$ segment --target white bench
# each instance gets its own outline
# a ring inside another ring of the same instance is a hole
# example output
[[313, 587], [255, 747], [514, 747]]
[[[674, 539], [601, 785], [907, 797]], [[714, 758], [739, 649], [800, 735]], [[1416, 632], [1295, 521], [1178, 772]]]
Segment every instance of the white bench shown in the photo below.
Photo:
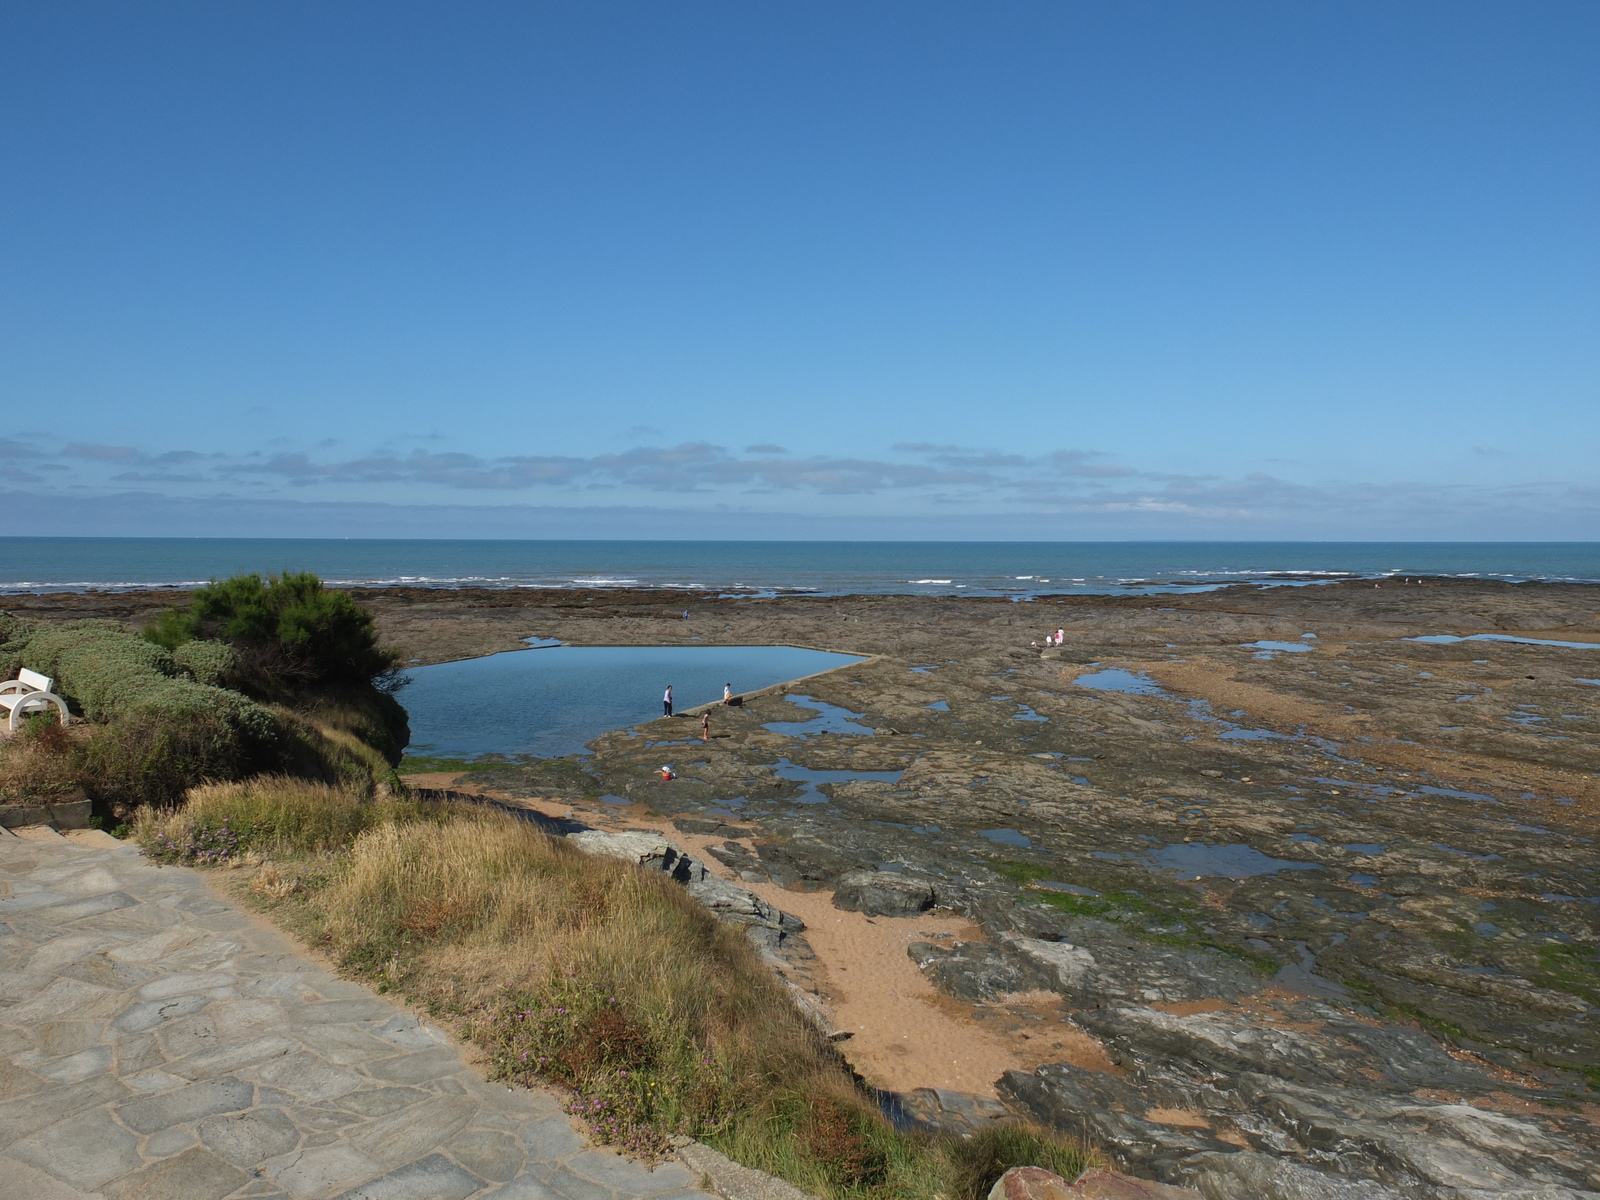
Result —
[[27, 714], [46, 711], [53, 707], [59, 711], [60, 724], [67, 725], [71, 720], [66, 702], [51, 691], [54, 680], [23, 667], [19, 673], [19, 679], [0, 682], [0, 709], [9, 710], [8, 730], [16, 733]]

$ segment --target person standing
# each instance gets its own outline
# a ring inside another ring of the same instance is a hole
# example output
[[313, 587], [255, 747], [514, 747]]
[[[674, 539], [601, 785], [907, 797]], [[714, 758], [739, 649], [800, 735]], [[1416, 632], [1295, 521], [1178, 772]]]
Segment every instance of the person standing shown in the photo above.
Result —
[[663, 715], [670, 718], [673, 714], [673, 686], [667, 685], [663, 698]]
[[705, 711], [702, 716], [702, 723], [701, 736], [703, 742], [708, 743], [711, 738], [709, 711]]
[[727, 705], [731, 704], [732, 698], [731, 683], [725, 683], [723, 693], [722, 704]]

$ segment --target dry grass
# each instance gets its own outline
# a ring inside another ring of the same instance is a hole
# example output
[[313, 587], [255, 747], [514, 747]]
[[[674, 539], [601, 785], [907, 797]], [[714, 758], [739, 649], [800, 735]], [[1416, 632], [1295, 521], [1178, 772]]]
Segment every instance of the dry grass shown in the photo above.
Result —
[[667, 878], [615, 860], [586, 856], [505, 813], [479, 808], [406, 804], [286, 779], [197, 789], [187, 810], [141, 823], [140, 839], [179, 860], [216, 864], [218, 830], [251, 830], [244, 853], [274, 855], [250, 883], [252, 895], [286, 925], [335, 952], [349, 971], [426, 1005], [486, 1051], [497, 1077], [524, 1083], [555, 1082], [571, 1089], [571, 1105], [598, 1138], [648, 1158], [665, 1154], [672, 1135], [692, 1136], [820, 1196], [978, 1199], [1003, 1167], [1036, 1161], [1075, 1173], [1084, 1156], [1073, 1146], [1037, 1136], [976, 1149], [901, 1134], [890, 1127], [831, 1045], [805, 1020], [737, 928], [721, 924]]
[[[643, 1154], [661, 1153], [671, 1133], [713, 1139], [787, 1094], [834, 1101], [847, 1118], [863, 1103], [840, 1061], [757, 959], [740, 930], [720, 924], [668, 879], [625, 863], [586, 856], [506, 814], [474, 808], [437, 827], [389, 825], [366, 832], [352, 847], [347, 865], [322, 891], [319, 930], [357, 970], [385, 977], [442, 1012], [455, 1015], [488, 1052], [499, 1075], [524, 1082], [552, 1079], [574, 1089], [577, 1110], [604, 1139]], [[822, 1173], [853, 1181], [867, 1174], [858, 1148], [842, 1148], [837, 1155], [812, 1154]]]
[[35, 717], [27, 721], [18, 734], [0, 739], [0, 802], [46, 800], [80, 791], [82, 786], [80, 762], [87, 732], [81, 726], [70, 728], [61, 726], [52, 713], [45, 717]]
[[186, 804], [180, 809], [143, 809], [135, 826], [135, 836], [147, 854], [159, 860], [215, 865], [240, 861], [246, 856], [316, 854], [345, 849], [366, 829], [390, 823], [445, 820], [449, 814], [442, 806], [406, 800], [370, 796], [359, 787], [320, 784], [285, 776], [260, 776], [243, 782], [204, 785], [190, 789]]

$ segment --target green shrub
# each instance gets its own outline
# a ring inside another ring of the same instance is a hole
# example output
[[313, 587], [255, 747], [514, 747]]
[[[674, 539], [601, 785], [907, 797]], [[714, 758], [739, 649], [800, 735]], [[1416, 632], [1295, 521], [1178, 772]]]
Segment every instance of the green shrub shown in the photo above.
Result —
[[253, 722], [237, 722], [224, 707], [213, 710], [147, 706], [134, 709], [96, 730], [86, 744], [82, 761], [82, 780], [91, 798], [123, 809], [145, 804], [175, 804], [190, 788], [203, 782], [237, 780], [278, 767], [286, 746], [283, 731], [271, 714], [254, 706], [266, 720], [264, 731]]
[[178, 677], [171, 652], [126, 633], [110, 622], [78, 621], [41, 629], [27, 639], [23, 654], [27, 666], [54, 679], [57, 692], [69, 698], [83, 715], [96, 722], [107, 721], [137, 706], [164, 707], [173, 702], [180, 707], [204, 707], [215, 690]]
[[196, 640], [183, 643], [171, 650], [175, 665], [198, 683], [217, 687], [226, 686], [226, 680], [236, 668], [236, 657], [231, 646], [223, 642], [204, 640]]
[[15, 678], [18, 670], [22, 665], [22, 650], [33, 629], [32, 623], [16, 617], [8, 612], [0, 611], [0, 678], [7, 679]]
[[198, 783], [241, 780], [262, 773], [285, 773], [371, 790], [398, 787], [390, 762], [400, 758], [395, 727], [406, 737], [404, 710], [389, 696], [368, 688], [320, 698], [317, 711], [309, 715], [267, 706], [214, 682], [232, 671], [233, 648], [215, 641], [189, 641], [173, 652], [107, 622], [85, 621], [46, 626], [0, 614], [0, 654], [54, 678], [57, 692], [98, 727], [76, 749], [70, 768], [92, 799], [110, 804], [113, 811], [148, 803], [172, 804]]
[[353, 734], [380, 751], [390, 765], [397, 763], [410, 735], [407, 713], [391, 694], [400, 684], [395, 654], [378, 649], [372, 617], [345, 592], [327, 590], [314, 574], [285, 572], [275, 579], [242, 574], [195, 591], [188, 609], [168, 611], [143, 631], [148, 645], [169, 649], [175, 661], [198, 681], [232, 688], [259, 700], [285, 705], [308, 715], [314, 722]]
[[364, 687], [391, 679], [397, 656], [379, 649], [372, 617], [345, 592], [328, 590], [312, 572], [284, 573], [273, 579], [250, 573], [212, 582], [194, 593], [188, 610], [167, 612], [145, 630], [146, 639], [171, 651], [199, 638], [227, 642], [237, 655], [230, 669], [230, 684], [259, 697], [291, 702], [312, 689]]

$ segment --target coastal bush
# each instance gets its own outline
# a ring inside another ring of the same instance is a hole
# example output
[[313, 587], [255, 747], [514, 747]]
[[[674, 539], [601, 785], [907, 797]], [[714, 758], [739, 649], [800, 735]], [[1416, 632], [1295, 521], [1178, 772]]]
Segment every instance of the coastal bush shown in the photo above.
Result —
[[174, 804], [189, 788], [203, 781], [239, 779], [276, 765], [281, 742], [276, 725], [268, 724], [268, 737], [260, 737], [230, 720], [228, 712], [143, 706], [96, 730], [87, 739], [81, 761], [81, 777], [87, 794], [120, 813], [143, 804]]
[[90, 721], [113, 721], [139, 710], [163, 712], [177, 722], [204, 713], [220, 713], [242, 736], [270, 743], [276, 736], [275, 722], [262, 706], [235, 692], [182, 676], [171, 652], [125, 632], [112, 622], [83, 621], [36, 630], [27, 640], [23, 654], [29, 668], [54, 678], [57, 691], [67, 697]]
[[172, 651], [102, 620], [47, 625], [0, 614], [0, 663], [9, 664], [8, 678], [22, 665], [54, 678], [54, 689], [94, 727], [74, 730], [74, 739], [55, 748], [7, 750], [12, 790], [53, 788], [57, 791], [81, 789], [116, 816], [142, 804], [174, 804], [197, 783], [241, 780], [262, 773], [288, 773], [326, 782], [341, 782], [369, 790], [399, 787], [390, 763], [399, 759], [391, 697], [368, 689], [366, 695], [322, 696], [309, 714], [258, 702], [217, 682], [228, 678], [235, 658], [231, 646], [213, 641], [189, 641]]
[[371, 615], [344, 592], [327, 589], [314, 573], [285, 571], [275, 579], [249, 573], [210, 583], [194, 592], [187, 610], [166, 611], [144, 631], [148, 641], [172, 651], [199, 638], [226, 642], [236, 653], [230, 669], [234, 687], [265, 698], [291, 701], [309, 689], [358, 687], [387, 681], [396, 664], [396, 655], [378, 648], [376, 631]]
[[[1006, 1158], [1003, 1145], [978, 1165], [954, 1143], [905, 1134], [891, 1126], [829, 1042], [805, 1019], [738, 929], [718, 921], [666, 877], [616, 860], [587, 856], [504, 812], [455, 804], [413, 805], [279, 778], [196, 790], [184, 811], [142, 817], [137, 835], [152, 853], [204, 866], [268, 857], [242, 889], [288, 927], [337, 956], [346, 972], [428, 1007], [484, 1049], [496, 1078], [526, 1084], [557, 1083], [569, 1090], [569, 1106], [597, 1139], [649, 1158], [666, 1154], [674, 1135], [692, 1136], [829, 1200], [884, 1198], [971, 1200], [964, 1188]], [[1053, 1142], [1060, 1152], [1039, 1162], [1072, 1168], [1074, 1150]]]
[[397, 763], [409, 738], [408, 715], [392, 694], [403, 682], [394, 652], [379, 649], [373, 617], [346, 592], [327, 589], [315, 574], [285, 572], [272, 579], [250, 574], [212, 582], [193, 593], [188, 609], [166, 611], [143, 631], [147, 644], [167, 650], [198, 679], [223, 685], [263, 702], [279, 704], [307, 714], [316, 722], [350, 732], [380, 751], [391, 765]]
[[180, 644], [171, 650], [175, 665], [197, 682], [209, 686], [225, 686], [225, 681], [236, 668], [236, 658], [231, 646], [222, 642], [203, 640], [196, 640]]
[[13, 623], [6, 630], [19, 663], [55, 679], [54, 687], [80, 714], [100, 726], [86, 736], [72, 762], [79, 784], [96, 800], [121, 807], [153, 802], [175, 802], [187, 788], [205, 779], [239, 779], [271, 768], [281, 760], [286, 745], [281, 722], [267, 709], [240, 694], [183, 676], [169, 651], [127, 633], [111, 622], [83, 621], [51, 626]]

